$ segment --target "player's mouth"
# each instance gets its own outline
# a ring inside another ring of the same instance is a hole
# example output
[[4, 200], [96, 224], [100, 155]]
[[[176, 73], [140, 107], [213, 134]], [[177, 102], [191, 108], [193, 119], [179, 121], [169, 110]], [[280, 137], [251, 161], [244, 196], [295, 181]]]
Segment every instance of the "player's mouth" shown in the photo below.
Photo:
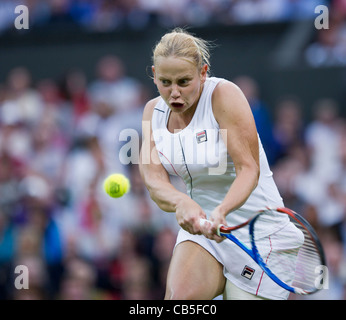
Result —
[[173, 102], [172, 104], [171, 102], [171, 106], [174, 108], [183, 108], [184, 107], [184, 103]]

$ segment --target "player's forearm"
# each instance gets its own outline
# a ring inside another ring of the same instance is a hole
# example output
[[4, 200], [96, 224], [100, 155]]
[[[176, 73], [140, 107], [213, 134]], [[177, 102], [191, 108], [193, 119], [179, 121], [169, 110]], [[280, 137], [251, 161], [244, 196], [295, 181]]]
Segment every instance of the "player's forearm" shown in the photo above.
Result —
[[160, 209], [166, 212], [176, 212], [177, 205], [185, 198], [189, 196], [177, 190], [172, 184], [168, 183], [162, 183], [158, 184], [154, 183], [152, 184], [148, 183], [146, 185], [152, 200], [158, 205]]
[[187, 197], [187, 195], [177, 190], [171, 183], [166, 173], [164, 174], [150, 169], [149, 165], [143, 165], [141, 162], [139, 166], [142, 178], [146, 187], [149, 192], [151, 199], [158, 205], [161, 210], [168, 212], [175, 212], [178, 204], [184, 197]]

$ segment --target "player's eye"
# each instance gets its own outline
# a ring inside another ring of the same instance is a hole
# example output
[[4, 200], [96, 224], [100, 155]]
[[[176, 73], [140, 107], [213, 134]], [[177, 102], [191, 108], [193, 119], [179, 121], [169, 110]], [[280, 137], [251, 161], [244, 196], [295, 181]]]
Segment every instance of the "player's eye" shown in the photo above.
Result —
[[168, 86], [172, 83], [170, 81], [165, 79], [161, 79], [161, 82], [163, 86]]
[[182, 79], [180, 80], [179, 81], [179, 85], [181, 86], [185, 86], [189, 84], [189, 79]]

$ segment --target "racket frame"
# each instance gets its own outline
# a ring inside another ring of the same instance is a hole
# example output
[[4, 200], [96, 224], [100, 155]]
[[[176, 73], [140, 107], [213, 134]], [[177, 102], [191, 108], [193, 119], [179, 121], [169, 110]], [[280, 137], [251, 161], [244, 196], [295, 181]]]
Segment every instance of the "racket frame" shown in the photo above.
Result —
[[[254, 227], [255, 223], [259, 217], [263, 214], [268, 211], [277, 211], [288, 215], [299, 223], [306, 231], [306, 232], [310, 233], [316, 249], [320, 255], [321, 261], [321, 265], [326, 265], [325, 257], [322, 245], [316, 233], [308, 221], [297, 213], [290, 209], [283, 207], [272, 209], [268, 208], [264, 210], [257, 212], [255, 216], [243, 223], [239, 225], [232, 227], [220, 225], [218, 229], [218, 235], [226, 237], [237, 245], [249, 255], [261, 268], [271, 279], [283, 288], [290, 292], [301, 295], [306, 295], [314, 293], [320, 289], [316, 288], [313, 290], [304, 290], [304, 289], [289, 285], [281, 280], [271, 271], [267, 265], [263, 260], [259, 253], [256, 245], [254, 231]], [[251, 249], [248, 247], [241, 241], [234, 236], [231, 232], [247, 225], [249, 225], [249, 235], [250, 237]]]

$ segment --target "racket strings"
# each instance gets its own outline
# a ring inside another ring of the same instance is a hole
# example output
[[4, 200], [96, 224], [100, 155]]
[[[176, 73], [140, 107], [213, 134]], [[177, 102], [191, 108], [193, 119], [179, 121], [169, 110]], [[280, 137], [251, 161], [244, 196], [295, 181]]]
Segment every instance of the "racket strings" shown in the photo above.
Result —
[[295, 227], [293, 230], [291, 227], [291, 232], [278, 233], [277, 238], [272, 240], [273, 236], [269, 236], [266, 241], [259, 241], [264, 244], [257, 244], [257, 247], [262, 259], [273, 272], [275, 274], [283, 281], [290, 286], [295, 287], [307, 292], [316, 291], [318, 271], [322, 263], [317, 245], [312, 235], [298, 222], [292, 219], [292, 223]]

